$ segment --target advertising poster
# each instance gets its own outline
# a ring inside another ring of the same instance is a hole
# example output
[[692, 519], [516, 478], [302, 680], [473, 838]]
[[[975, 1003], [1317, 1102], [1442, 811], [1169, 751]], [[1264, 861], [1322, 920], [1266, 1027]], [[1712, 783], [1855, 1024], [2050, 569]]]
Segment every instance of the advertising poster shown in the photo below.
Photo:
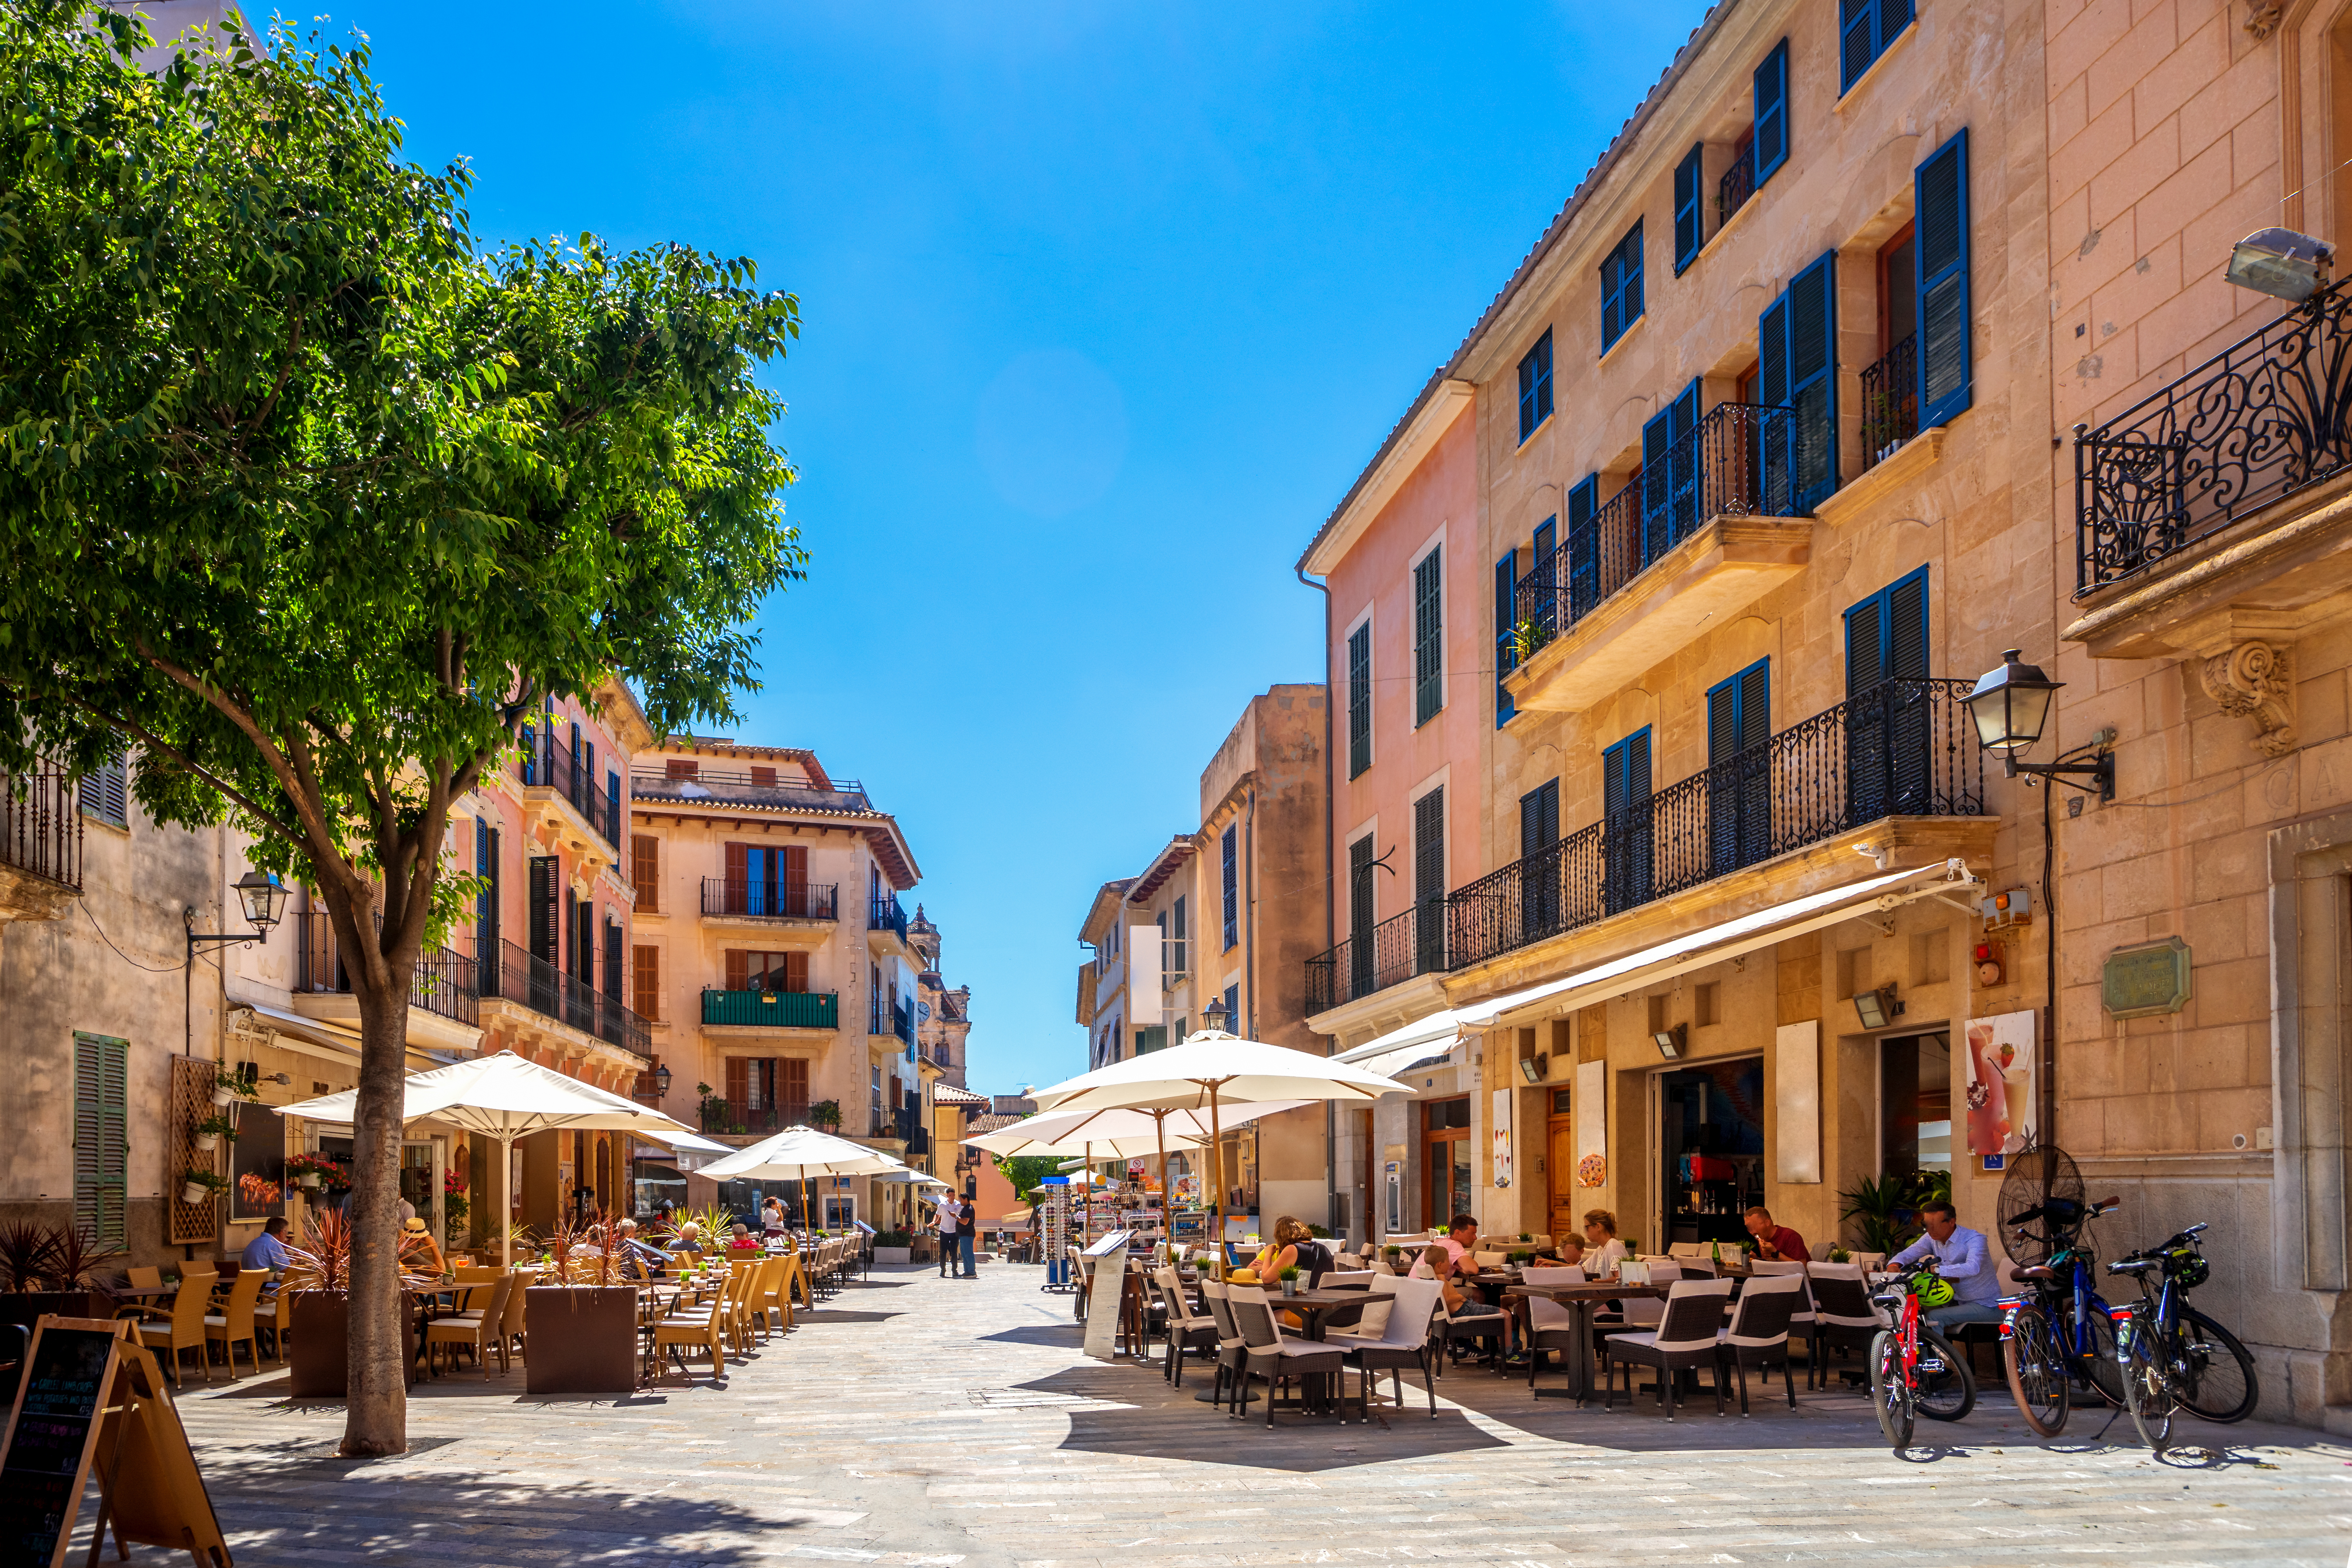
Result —
[[234, 1108], [237, 1134], [229, 1150], [230, 1221], [256, 1221], [282, 1215], [286, 1213], [285, 1121], [266, 1105], [240, 1100]]
[[1963, 1034], [1968, 1150], [1971, 1155], [2004, 1157], [2018, 1152], [2036, 1140], [2036, 1013], [2027, 1010], [1969, 1020]]

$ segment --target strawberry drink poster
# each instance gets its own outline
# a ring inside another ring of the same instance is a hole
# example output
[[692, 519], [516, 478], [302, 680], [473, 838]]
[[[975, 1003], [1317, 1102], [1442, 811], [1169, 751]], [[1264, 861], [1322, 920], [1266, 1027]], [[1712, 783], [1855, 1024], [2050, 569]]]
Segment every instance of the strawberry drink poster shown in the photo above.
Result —
[[2036, 1095], [2034, 1083], [2036, 1013], [2021, 1011], [1969, 1020], [1964, 1032], [1968, 1147], [1970, 1155], [2012, 1155], [2035, 1142]]

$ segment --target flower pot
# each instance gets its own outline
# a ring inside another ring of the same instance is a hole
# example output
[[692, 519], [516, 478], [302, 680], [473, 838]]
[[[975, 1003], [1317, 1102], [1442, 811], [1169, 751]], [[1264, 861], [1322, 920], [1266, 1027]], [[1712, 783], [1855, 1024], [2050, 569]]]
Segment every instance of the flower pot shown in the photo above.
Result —
[[296, 1176], [296, 1185], [305, 1191], [317, 1191], [320, 1184], [320, 1174], [315, 1172], [302, 1172]]
[[[289, 1365], [289, 1396], [297, 1398], [342, 1398], [348, 1392], [349, 1298], [338, 1292], [302, 1291], [285, 1294], [279, 1311], [284, 1343], [280, 1348]], [[417, 1330], [413, 1310], [403, 1311], [404, 1363], [411, 1384], [416, 1380]]]
[[533, 1285], [525, 1289], [525, 1318], [530, 1336], [525, 1365], [527, 1392], [534, 1394], [631, 1393], [638, 1384], [637, 1289], [635, 1286], [574, 1287]]
[[1286, 1298], [1294, 1296], [1297, 1293], [1297, 1280], [1291, 1279], [1284, 1279], [1279, 1281], [1281, 1295]]
[[200, 1152], [212, 1152], [218, 1148], [219, 1135], [215, 1133], [198, 1133], [195, 1137], [195, 1147]]
[[195, 1183], [184, 1183], [182, 1191], [182, 1202], [192, 1206], [209, 1202], [211, 1189], [204, 1184]]
[[239, 1098], [235, 1091], [226, 1088], [216, 1087], [213, 1092], [212, 1100], [215, 1107], [225, 1109], [234, 1103]]

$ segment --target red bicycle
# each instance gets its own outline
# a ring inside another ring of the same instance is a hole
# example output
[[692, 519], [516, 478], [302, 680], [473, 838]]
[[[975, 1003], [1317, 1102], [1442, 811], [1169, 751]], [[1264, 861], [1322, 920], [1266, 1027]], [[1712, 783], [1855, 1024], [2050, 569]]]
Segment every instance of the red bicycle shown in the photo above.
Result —
[[1911, 1444], [1916, 1415], [1941, 1421], [1961, 1420], [1972, 1410], [1977, 1396], [1973, 1377], [1965, 1360], [1921, 1316], [1923, 1298], [1937, 1306], [1952, 1300], [1951, 1289], [1937, 1275], [1935, 1259], [1927, 1258], [1917, 1270], [1891, 1281], [1871, 1298], [1893, 1318], [1893, 1324], [1874, 1336], [1869, 1364], [1870, 1387], [1879, 1424], [1891, 1447], [1900, 1452]]

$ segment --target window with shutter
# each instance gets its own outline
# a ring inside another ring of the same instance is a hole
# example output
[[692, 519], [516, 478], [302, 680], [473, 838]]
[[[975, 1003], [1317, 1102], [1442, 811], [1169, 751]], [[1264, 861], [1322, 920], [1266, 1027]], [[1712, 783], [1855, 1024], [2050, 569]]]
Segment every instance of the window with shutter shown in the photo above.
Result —
[[1371, 674], [1370, 626], [1369, 619], [1350, 633], [1347, 640], [1349, 700], [1349, 778], [1357, 777], [1369, 769], [1371, 760]]
[[1349, 934], [1349, 971], [1348, 996], [1351, 999], [1363, 996], [1375, 988], [1375, 941], [1373, 931], [1376, 921], [1375, 847], [1370, 835], [1352, 841], [1348, 847]]
[[1850, 608], [1845, 616], [1847, 698], [1845, 704], [1849, 822], [1859, 825], [1890, 814], [1929, 810], [1932, 784], [1931, 731], [1925, 679], [1928, 666], [1927, 567], [1922, 567]]
[[1443, 663], [1442, 548], [1433, 548], [1414, 567], [1416, 729], [1442, 710], [1444, 697]]
[[1179, 976], [1190, 973], [1189, 931], [1187, 898], [1180, 893], [1174, 900], [1171, 906], [1172, 963], [1167, 973]]
[[126, 1243], [127, 1152], [127, 1040], [77, 1031], [74, 1036], [74, 1223], [89, 1231], [99, 1243]]
[[1604, 877], [1607, 905], [1612, 913], [1646, 902], [1650, 896], [1654, 827], [1648, 804], [1652, 797], [1652, 732], [1646, 726], [1603, 751], [1604, 811]]
[[624, 964], [625, 933], [622, 925], [608, 914], [604, 924], [603, 989], [606, 998], [618, 1005], [624, 997], [625, 968]]
[[81, 778], [78, 785], [78, 805], [81, 814], [119, 828], [127, 828], [127, 761], [120, 759], [105, 763]]
[[532, 955], [550, 964], [557, 963], [561, 946], [560, 862], [557, 857], [530, 857], [530, 950]]
[[1700, 460], [1697, 430], [1700, 416], [1701, 385], [1696, 378], [1646, 423], [1643, 429], [1643, 564], [1647, 565], [1696, 529], [1699, 522]]
[[1914, 19], [1916, 10], [1914, 0], [1841, 0], [1841, 94], [1850, 89]]
[[1556, 930], [1559, 924], [1561, 856], [1549, 856], [1539, 859], [1559, 839], [1559, 784], [1556, 778], [1522, 795], [1519, 800], [1520, 868], [1519, 941], [1533, 941]]
[[671, 782], [696, 779], [698, 770], [698, 761], [692, 759], [665, 759], [665, 777]]
[[1770, 734], [1769, 661], [1761, 660], [1707, 690], [1708, 802], [1712, 870], [1717, 876], [1763, 858], [1769, 852], [1769, 752], [1764, 749]]
[[[476, 871], [478, 880], [476, 907], [477, 931], [477, 958], [486, 965], [497, 961], [499, 943], [499, 831], [483, 818], [476, 818]], [[482, 994], [497, 995], [497, 986], [486, 973], [478, 985]]]
[[[730, 1110], [739, 1113], [747, 1109], [751, 1092], [751, 1078], [750, 1058], [740, 1057], [725, 1058], [726, 1101]], [[712, 1128], [706, 1120], [705, 1131], [726, 1131], [727, 1127]]]
[[608, 770], [606, 774], [605, 826], [608, 840], [617, 845], [623, 841], [623, 824], [621, 804], [621, 784], [618, 771]]
[[776, 1076], [774, 1094], [778, 1108], [787, 1123], [795, 1123], [805, 1120], [809, 1100], [809, 1062], [804, 1058], [776, 1058], [774, 1065]]
[[1760, 188], [1787, 160], [1790, 148], [1788, 111], [1788, 40], [1784, 38], [1765, 58], [1753, 75], [1754, 125], [1748, 156], [1753, 160], [1752, 187]]
[[1637, 221], [1629, 234], [1601, 262], [1600, 272], [1601, 300], [1601, 347], [1603, 354], [1643, 312], [1642, 224]]
[[1704, 144], [1695, 144], [1675, 171], [1674, 203], [1675, 228], [1675, 271], [1678, 277], [1695, 260], [1704, 241], [1703, 221]]
[[1444, 789], [1441, 784], [1413, 801], [1413, 886], [1416, 914], [1414, 921], [1416, 974], [1444, 969], [1445, 915], [1445, 850]]
[[1552, 339], [1548, 328], [1520, 362], [1518, 368], [1518, 439], [1522, 444], [1552, 413]]
[[1510, 694], [1503, 685], [1503, 678], [1516, 668], [1517, 661], [1515, 638], [1517, 586], [1517, 551], [1506, 552], [1495, 566], [1495, 621], [1496, 642], [1496, 710], [1497, 729], [1516, 715]]
[[1789, 287], [1759, 318], [1759, 396], [1767, 406], [1790, 406], [1795, 417], [1767, 422], [1762, 456], [1767, 506], [1777, 506], [1785, 496], [1793, 511], [1801, 515], [1838, 488], [1835, 322], [1836, 253], [1826, 253], [1797, 275]]
[[1519, 800], [1520, 855], [1523, 858], [1538, 854], [1556, 842], [1559, 837], [1559, 781], [1554, 778], [1522, 795]]
[[754, 765], [750, 770], [751, 786], [761, 788], [774, 787], [777, 782], [777, 771], [774, 767]]
[[1945, 424], [1971, 405], [1971, 357], [1967, 130], [1961, 129], [1915, 171], [1915, 228], [1921, 428]]
[[659, 893], [659, 839], [652, 835], [634, 835], [630, 837], [632, 880], [636, 895], [636, 910], [641, 913], [658, 913], [660, 909]]
[[1238, 944], [1238, 882], [1237, 830], [1229, 826], [1222, 836], [1221, 858], [1223, 951], [1230, 951]]
[[1565, 576], [1570, 601], [1569, 618], [1571, 622], [1590, 613], [1600, 599], [1600, 552], [1598, 519], [1598, 475], [1589, 475], [1568, 491], [1567, 505], [1569, 558]]
[[632, 948], [632, 1010], [649, 1022], [657, 1022], [662, 1017], [660, 979], [660, 956], [658, 946], [638, 944]]

